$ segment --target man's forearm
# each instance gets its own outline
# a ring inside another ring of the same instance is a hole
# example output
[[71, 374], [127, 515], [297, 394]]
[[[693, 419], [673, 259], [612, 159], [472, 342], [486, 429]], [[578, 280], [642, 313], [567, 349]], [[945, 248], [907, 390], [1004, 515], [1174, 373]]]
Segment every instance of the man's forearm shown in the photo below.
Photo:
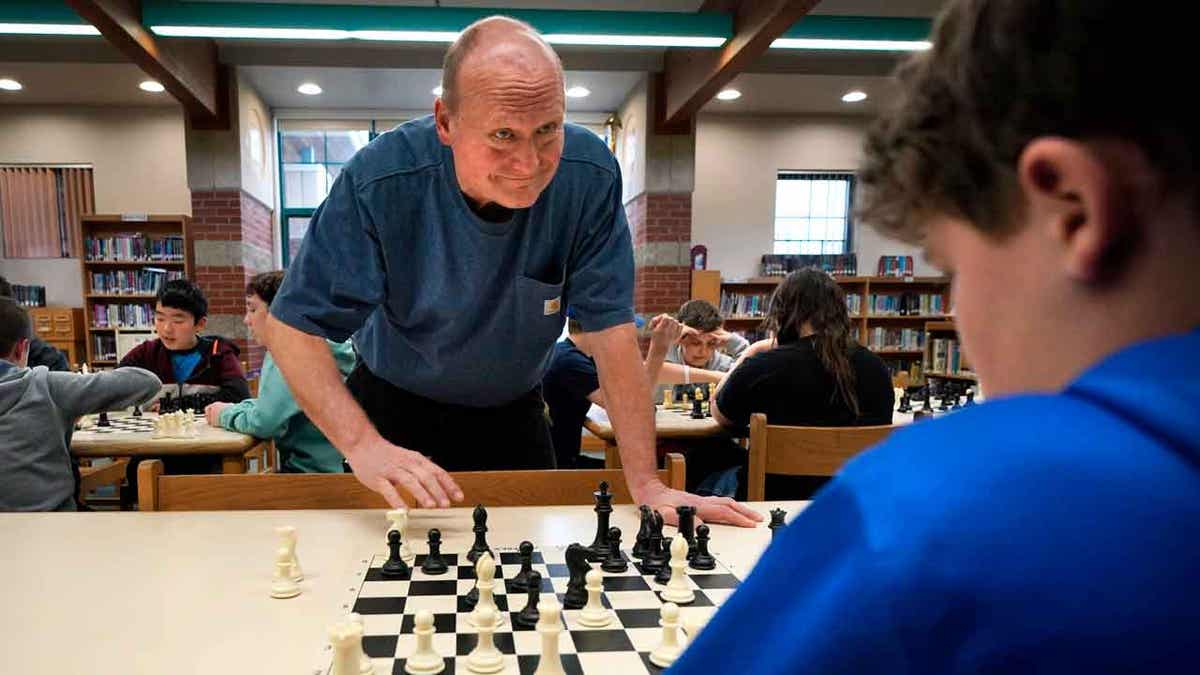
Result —
[[617, 438], [622, 463], [631, 493], [637, 499], [657, 482], [653, 406], [650, 400], [649, 383], [636, 340], [636, 331], [631, 323], [593, 333], [594, 356], [596, 360], [607, 410]]
[[644, 365], [649, 385], [652, 389], [659, 381], [659, 375], [665, 363], [666, 349], [657, 349], [652, 345], [647, 354]]
[[268, 348], [296, 401], [308, 417], [343, 455], [348, 457], [363, 443], [377, 436], [377, 432], [360, 406], [344, 384], [342, 375], [324, 338], [304, 333], [269, 316], [266, 333]]
[[714, 382], [719, 382], [725, 374], [719, 371], [714, 371], [672, 363], [663, 363], [659, 372], [657, 380], [659, 384], [690, 384]]

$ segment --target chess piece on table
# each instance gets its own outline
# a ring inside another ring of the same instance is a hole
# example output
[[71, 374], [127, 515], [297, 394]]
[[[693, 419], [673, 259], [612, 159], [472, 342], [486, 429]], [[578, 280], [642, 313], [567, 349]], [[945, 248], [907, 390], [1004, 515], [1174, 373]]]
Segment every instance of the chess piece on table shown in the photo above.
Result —
[[528, 541], [522, 541], [518, 547], [518, 553], [520, 560], [520, 570], [509, 581], [509, 589], [516, 592], [527, 591], [530, 577], [533, 572], [532, 565], [533, 552], [534, 548], [532, 543]]
[[469, 624], [478, 628], [487, 620], [486, 613], [490, 611], [496, 615], [495, 621], [497, 625], [503, 624], [503, 615], [500, 614], [494, 598], [496, 564], [489, 552], [480, 557], [475, 566], [476, 576], [476, 582], [475, 587], [478, 591], [478, 599], [474, 608], [467, 618]]
[[671, 408], [673, 402], [672, 399], [672, 391], [668, 388], [663, 391], [663, 398], [662, 407], [664, 411]]
[[683, 644], [679, 635], [679, 607], [667, 601], [660, 609], [660, 625], [663, 630], [661, 642], [651, 653], [649, 659], [653, 664], [662, 668], [669, 668], [683, 651]]
[[531, 571], [527, 580], [527, 605], [514, 617], [514, 622], [518, 625], [525, 627], [532, 627], [537, 624], [540, 615], [538, 607], [540, 598], [542, 581], [541, 574], [536, 571]]
[[901, 396], [900, 402], [897, 411], [901, 413], [909, 413], [912, 411], [911, 398], [907, 392]]
[[282, 599], [294, 597], [300, 594], [301, 590], [299, 585], [291, 577], [292, 563], [286, 548], [279, 548], [276, 553], [275, 568], [275, 573], [271, 588], [271, 597]]
[[298, 582], [303, 580], [303, 574], [296, 554], [297, 538], [296, 528], [292, 526], [281, 526], [274, 529], [281, 539], [281, 547], [287, 549], [291, 566], [291, 576], [294, 581]]
[[417, 612], [414, 619], [414, 633], [416, 637], [416, 647], [414, 653], [406, 659], [404, 670], [408, 675], [435, 675], [444, 671], [445, 667], [445, 660], [433, 649], [433, 636], [435, 632], [433, 615], [431, 611], [424, 609]]
[[477, 643], [474, 649], [468, 654], [466, 664], [469, 671], [476, 673], [492, 673], [499, 672], [503, 667], [503, 655], [496, 647], [494, 641], [494, 633], [499, 624], [499, 612], [494, 608], [476, 608], [475, 625], [477, 629]]
[[131, 413], [132, 417], [139, 418], [143, 416], [143, 412], [141, 409], [140, 405], [135, 405]]
[[448, 567], [441, 555], [440, 549], [441, 545], [441, 532], [436, 528], [431, 528], [428, 532], [428, 545], [429, 551], [422, 563], [421, 568], [424, 573], [433, 576], [441, 575], [448, 571]]
[[588, 600], [579, 617], [579, 623], [584, 626], [595, 628], [609, 625], [612, 621], [612, 613], [603, 606], [602, 596], [603, 588], [603, 578], [601, 572], [593, 569], [586, 574], [586, 589], [588, 596]]
[[392, 524], [391, 529], [398, 530], [401, 534], [401, 542], [400, 557], [408, 566], [412, 567], [415, 563], [416, 554], [408, 544], [408, 535], [407, 531], [408, 511], [405, 509], [396, 509], [388, 511], [387, 516]]
[[677, 531], [685, 538], [688, 543], [688, 552], [687, 556], [689, 560], [695, 553], [695, 521], [696, 507], [688, 505], [681, 505], [676, 507], [678, 522]]
[[110, 427], [111, 425], [107, 412], [100, 412], [98, 417], [97, 426], [100, 427]]
[[710, 531], [708, 525], [702, 524], [697, 528], [696, 537], [696, 551], [689, 561], [689, 566], [694, 569], [706, 571], [715, 569], [715, 559], [710, 553], [708, 549], [710, 538]]
[[587, 594], [585, 586], [586, 582], [585, 576], [591, 569], [588, 559], [588, 549], [581, 544], [573, 543], [566, 548], [565, 559], [570, 574], [563, 600], [563, 606], [567, 609], [580, 609], [586, 604]]
[[548, 600], [540, 609], [536, 630], [541, 638], [541, 654], [534, 675], [565, 675], [559, 645], [559, 638], [562, 631], [560, 606], [553, 600]]
[[601, 569], [606, 572], [615, 573], [622, 573], [627, 570], [628, 564], [622, 554], [620, 549], [621, 539], [621, 530], [616, 527], [611, 527], [608, 534], [609, 552], [607, 558], [601, 565]]
[[400, 558], [401, 537], [400, 532], [396, 530], [390, 530], [388, 534], [389, 558], [384, 564], [381, 569], [381, 574], [385, 579], [398, 580], [405, 580], [409, 579], [411, 575], [411, 571], [407, 564]]
[[[361, 637], [358, 642], [360, 657], [360, 664], [359, 675], [370, 675], [375, 672], [373, 665], [362, 646]], [[365, 634], [365, 625], [362, 616], [356, 613], [350, 613], [347, 620], [358, 626], [360, 633]]]
[[642, 569], [647, 573], [657, 573], [665, 562], [662, 544], [663, 538], [662, 534], [663, 522], [662, 515], [655, 510], [651, 514], [650, 532], [646, 550], [646, 554], [642, 561]]
[[481, 505], [477, 505], [473, 511], [473, 515], [475, 540], [467, 555], [467, 560], [473, 564], [484, 554], [493, 555], [486, 540], [487, 526], [487, 510]]
[[[364, 672], [373, 673], [373, 667], [367, 671], [363, 671], [363, 649], [362, 645], [363, 629], [362, 624], [352, 621], [346, 621], [333, 625], [329, 630], [330, 641], [333, 648], [333, 658], [331, 675], [360, 675]], [[366, 663], [370, 668], [370, 661]]]
[[654, 578], [655, 583], [664, 585], [669, 582], [673, 572], [673, 568], [671, 562], [673, 556], [672, 549], [673, 538], [663, 537], [661, 541], [661, 563]]
[[688, 583], [686, 568], [688, 563], [687, 558], [687, 540], [681, 535], [677, 534], [673, 539], [671, 545], [670, 578], [665, 589], [662, 593], [663, 600], [679, 604], [689, 604], [695, 600], [695, 594]]
[[634, 545], [631, 550], [632, 557], [639, 559], [644, 558], [648, 549], [652, 519], [652, 509], [647, 505], [643, 504], [639, 506], [640, 522]]
[[770, 510], [770, 519], [768, 526], [771, 532], [772, 541], [780, 530], [785, 527], [786, 511], [778, 508]]
[[697, 397], [692, 400], [692, 405], [691, 418], [696, 419], [704, 419], [704, 413], [701, 399]]
[[603, 480], [599, 485], [598, 490], [593, 493], [595, 504], [594, 510], [597, 518], [597, 529], [593, 542], [588, 548], [589, 562], [602, 562], [607, 558], [609, 550], [607, 539], [610, 516], [613, 510], [612, 503], [613, 495], [609, 490], [609, 484]]

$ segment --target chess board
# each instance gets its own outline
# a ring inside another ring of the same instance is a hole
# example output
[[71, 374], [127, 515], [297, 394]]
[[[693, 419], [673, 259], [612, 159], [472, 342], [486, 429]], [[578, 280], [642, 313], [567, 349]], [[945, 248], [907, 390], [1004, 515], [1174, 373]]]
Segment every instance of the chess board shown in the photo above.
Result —
[[[132, 433], [153, 433], [157, 416], [152, 413], [145, 413], [143, 417], [121, 416], [110, 415], [110, 426], [106, 427], [98, 426], [93, 418], [80, 429], [97, 434]], [[205, 415], [201, 412], [194, 412], [193, 419], [198, 422], [205, 420]]]
[[[361, 561], [355, 577], [358, 583], [340, 609], [362, 615], [364, 624], [363, 649], [374, 663], [376, 675], [403, 675], [405, 658], [415, 650], [414, 616], [421, 609], [432, 611], [435, 621], [434, 649], [446, 660], [445, 675], [469, 673], [464, 661], [477, 642], [476, 630], [468, 623], [465, 597], [474, 586], [475, 570], [463, 554], [442, 554], [449, 572], [432, 577], [419, 570], [425, 556], [418, 555], [409, 581], [384, 580], [380, 572], [387, 555], [378, 555]], [[660, 593], [666, 587], [655, 582], [628, 553], [622, 553], [630, 563], [625, 573], [603, 572], [603, 604], [614, 611], [613, 621], [607, 627], [591, 628], [579, 625], [580, 610], [562, 610], [563, 631], [558, 638], [563, 665], [567, 675], [639, 675], [660, 673], [664, 670], [650, 663], [648, 654], [661, 642]], [[504, 674], [531, 675], [536, 668], [541, 650], [541, 638], [534, 628], [515, 625], [513, 618], [527, 603], [528, 593], [511, 589], [508, 580], [520, 570], [519, 555], [515, 548], [493, 547], [497, 555], [495, 601], [505, 620], [493, 635], [496, 646], [505, 656]], [[718, 560], [715, 570], [703, 571], [688, 568], [689, 584], [695, 592], [695, 601], [680, 608], [684, 624], [690, 613], [711, 613], [731, 595], [740, 580]], [[565, 547], [548, 547], [534, 550], [533, 569], [542, 575], [541, 602], [555, 595], [561, 607], [569, 575], [565, 559]], [[326, 675], [331, 669], [332, 649], [326, 646], [319, 666], [312, 675]]]

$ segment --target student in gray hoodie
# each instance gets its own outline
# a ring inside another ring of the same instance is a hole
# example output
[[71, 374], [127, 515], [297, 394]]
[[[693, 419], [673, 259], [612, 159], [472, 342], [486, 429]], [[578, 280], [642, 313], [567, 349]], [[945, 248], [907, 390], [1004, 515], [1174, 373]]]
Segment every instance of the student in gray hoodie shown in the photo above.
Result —
[[0, 511], [68, 511], [76, 509], [77, 471], [68, 450], [75, 420], [82, 415], [117, 409], [148, 401], [160, 391], [161, 383], [154, 374], [139, 368], [128, 368], [86, 375], [50, 371], [43, 366], [28, 369], [27, 364], [32, 327], [28, 314], [10, 298], [0, 298]]

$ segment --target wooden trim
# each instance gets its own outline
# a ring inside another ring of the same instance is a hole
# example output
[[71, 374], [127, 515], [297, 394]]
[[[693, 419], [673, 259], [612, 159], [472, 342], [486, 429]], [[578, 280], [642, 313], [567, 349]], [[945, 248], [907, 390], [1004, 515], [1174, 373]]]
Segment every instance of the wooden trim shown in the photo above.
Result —
[[163, 474], [164, 470], [163, 462], [158, 459], [150, 459], [140, 463], [137, 468], [138, 486], [138, 502], [139, 510], [148, 511], [159, 511], [159, 481]]
[[765, 414], [759, 413], [751, 414], [747, 496], [747, 500], [753, 502], [764, 501], [765, 493], [766, 456], [768, 441], [768, 428]]
[[678, 453], [669, 453], [664, 457], [664, 462], [666, 466], [666, 478], [664, 482], [671, 488], [679, 490], [685, 490], [686, 480], [686, 472], [685, 461], [682, 455]]

